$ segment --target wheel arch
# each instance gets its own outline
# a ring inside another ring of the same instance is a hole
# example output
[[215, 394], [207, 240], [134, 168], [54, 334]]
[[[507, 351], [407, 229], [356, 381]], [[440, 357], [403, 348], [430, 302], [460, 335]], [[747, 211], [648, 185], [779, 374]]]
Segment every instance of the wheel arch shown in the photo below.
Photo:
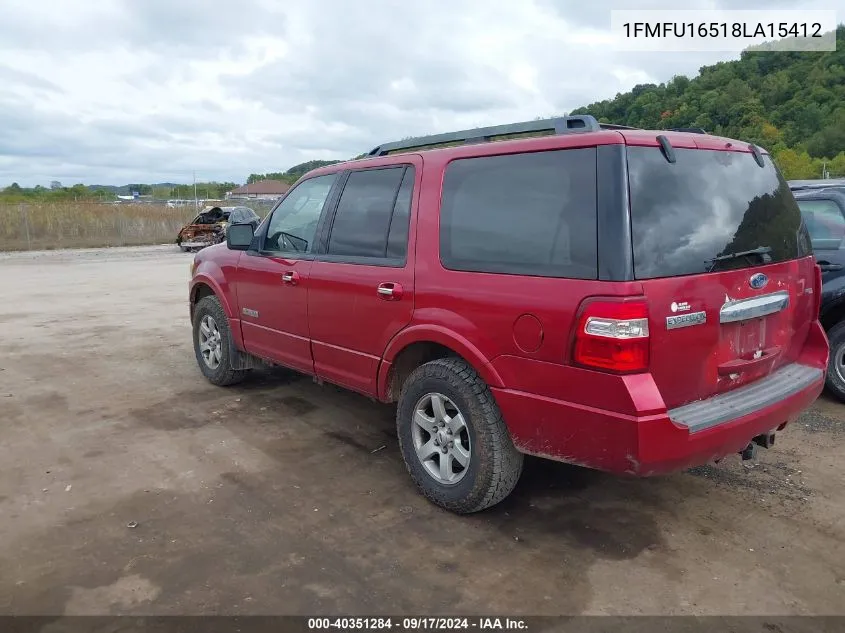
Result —
[[845, 321], [845, 297], [838, 299], [835, 303], [825, 307], [820, 317], [820, 321], [825, 331], [827, 332], [840, 322]]
[[470, 365], [490, 387], [504, 387], [500, 376], [480, 350], [463, 337], [445, 328], [436, 326], [419, 326], [403, 330], [390, 342], [379, 365], [377, 381], [378, 397], [384, 402], [394, 402], [398, 400], [402, 386], [408, 375], [421, 365], [437, 358], [452, 357], [460, 358]]
[[193, 314], [196, 304], [204, 297], [213, 295], [217, 297], [221, 304], [227, 317], [231, 319], [238, 317], [233, 313], [228, 299], [226, 295], [216, 282], [212, 278], [198, 273], [191, 282], [189, 291], [190, 313], [191, 318], [193, 321]]

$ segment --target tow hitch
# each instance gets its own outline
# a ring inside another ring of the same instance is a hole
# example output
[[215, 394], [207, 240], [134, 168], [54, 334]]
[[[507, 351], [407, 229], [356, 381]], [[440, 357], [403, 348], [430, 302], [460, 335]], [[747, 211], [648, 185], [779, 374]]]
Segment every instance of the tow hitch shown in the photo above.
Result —
[[759, 446], [766, 449], [770, 448], [774, 445], [775, 441], [775, 432], [763, 434], [757, 436], [753, 438], [753, 442]]
[[753, 460], [758, 446], [767, 449], [772, 447], [775, 442], [775, 432], [756, 435], [749, 444], [738, 453], [743, 461]]
[[741, 451], [739, 453], [741, 457], [742, 461], [752, 460], [755, 456], [756, 446], [752, 441]]

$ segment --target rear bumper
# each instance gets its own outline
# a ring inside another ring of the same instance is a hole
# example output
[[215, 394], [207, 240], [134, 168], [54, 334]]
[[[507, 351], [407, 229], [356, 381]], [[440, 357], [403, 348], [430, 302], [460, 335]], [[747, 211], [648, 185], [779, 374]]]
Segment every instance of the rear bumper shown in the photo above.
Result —
[[[733, 391], [670, 410], [651, 410], [648, 415], [629, 415], [513, 390], [498, 388], [492, 390], [517, 448], [525, 453], [610, 472], [646, 476], [669, 473], [711, 462], [741, 451], [756, 436], [781, 429], [811, 405], [823, 390], [827, 360], [827, 340], [821, 327], [816, 323], [810, 336], [812, 340], [796, 363], [785, 366], [766, 378]], [[637, 400], [637, 390], [645, 388], [644, 382], [631, 382], [633, 400]]]

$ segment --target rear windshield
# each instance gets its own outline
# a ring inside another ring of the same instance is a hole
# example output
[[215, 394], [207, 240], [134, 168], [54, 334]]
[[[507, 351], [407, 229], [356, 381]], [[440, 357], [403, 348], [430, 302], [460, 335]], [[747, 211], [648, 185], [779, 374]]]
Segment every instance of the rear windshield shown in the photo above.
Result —
[[639, 279], [685, 275], [778, 262], [803, 256], [811, 252], [810, 241], [798, 207], [786, 182], [775, 168], [768, 156], [764, 156], [765, 166], [761, 168], [750, 153], [675, 148], [676, 163], [669, 163], [658, 147], [628, 147], [628, 159], [635, 277]]

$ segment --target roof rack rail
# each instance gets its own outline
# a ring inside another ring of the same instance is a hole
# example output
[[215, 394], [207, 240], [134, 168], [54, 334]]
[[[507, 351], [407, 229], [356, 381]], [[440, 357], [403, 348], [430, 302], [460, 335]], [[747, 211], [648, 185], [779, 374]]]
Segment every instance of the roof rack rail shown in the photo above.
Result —
[[615, 124], [600, 123], [600, 128], [606, 130], [633, 130], [642, 129], [636, 127], [623, 125]]
[[489, 142], [491, 137], [551, 131], [554, 135], [598, 131], [602, 128], [592, 115], [572, 115], [561, 117], [465, 130], [442, 134], [413, 138], [379, 145], [369, 152], [368, 156], [383, 156], [395, 151], [414, 149], [423, 149], [428, 147], [445, 143], [462, 143], [467, 144]]
[[682, 132], [700, 134], [709, 134], [703, 128], [693, 127], [680, 127], [678, 128], [670, 128], [666, 131], [678, 132]]

